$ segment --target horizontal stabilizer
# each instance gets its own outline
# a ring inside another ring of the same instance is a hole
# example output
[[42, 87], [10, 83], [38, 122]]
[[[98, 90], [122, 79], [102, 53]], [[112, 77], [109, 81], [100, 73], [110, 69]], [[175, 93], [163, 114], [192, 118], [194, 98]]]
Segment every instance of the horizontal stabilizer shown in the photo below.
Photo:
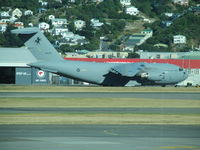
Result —
[[44, 63], [37, 62], [35, 63], [26, 64], [29, 66], [40, 69], [41, 70], [53, 73], [58, 73], [58, 71], [54, 68], [56, 67], [52, 67], [51, 63], [47, 63], [43, 62]]

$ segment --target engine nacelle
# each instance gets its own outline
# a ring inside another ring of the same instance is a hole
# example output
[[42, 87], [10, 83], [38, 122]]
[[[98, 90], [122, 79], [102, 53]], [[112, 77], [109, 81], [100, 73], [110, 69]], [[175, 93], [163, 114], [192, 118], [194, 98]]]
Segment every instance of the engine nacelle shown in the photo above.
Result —
[[164, 72], [160, 73], [162, 72], [146, 72], [141, 74], [141, 78], [144, 78], [145, 80], [145, 78], [149, 80], [156, 81], [160, 81], [164, 79], [165, 79], [165, 73]]

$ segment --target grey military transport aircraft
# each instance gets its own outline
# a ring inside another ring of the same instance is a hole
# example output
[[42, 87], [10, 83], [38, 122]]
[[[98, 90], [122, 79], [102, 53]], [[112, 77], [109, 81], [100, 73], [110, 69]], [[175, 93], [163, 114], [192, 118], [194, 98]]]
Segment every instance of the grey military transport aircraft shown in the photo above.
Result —
[[25, 45], [30, 52], [34, 55], [37, 60], [38, 61], [27, 64], [27, 65], [46, 71], [53, 73], [70, 78], [95, 84], [106, 86], [125, 86], [129, 81], [134, 80], [143, 85], [172, 85], [185, 80], [188, 76], [185, 70], [176, 65], [160, 63], [146, 63], [142, 62], [136, 63], [106, 63], [88, 62], [78, 61], [64, 60], [54, 48], [51, 44], [39, 29], [34, 27], [30, 27], [32, 28], [28, 28], [18, 29], [12, 30], [12, 33], [17, 34], [24, 39]]

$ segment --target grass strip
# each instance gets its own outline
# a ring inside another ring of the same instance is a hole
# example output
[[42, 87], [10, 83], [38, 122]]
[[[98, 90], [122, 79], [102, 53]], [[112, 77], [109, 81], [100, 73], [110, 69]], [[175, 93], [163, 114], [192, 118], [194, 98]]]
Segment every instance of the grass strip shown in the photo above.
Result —
[[29, 86], [11, 85], [0, 85], [0, 92], [200, 92], [200, 88], [192, 87], [184, 88], [186, 87], [148, 87], [150, 86], [144, 87], [110, 87], [92, 86], [51, 86], [43, 86], [33, 85]]
[[196, 100], [184, 100], [164, 99], [155, 99], [135, 98], [0, 98], [0, 108], [18, 108], [23, 107], [32, 108], [34, 107], [39, 108], [37, 107], [46, 108], [50, 107], [57, 108], [71, 108], [75, 107], [84, 108], [89, 108], [100, 107], [104, 108], [108, 107], [117, 108], [127, 107], [140, 108], [200, 108], [200, 101]]
[[170, 125], [200, 125], [200, 116], [198, 115], [177, 115], [179, 114], [173, 115], [172, 115], [150, 114], [0, 114], [0, 124], [158, 124], [163, 125], [161, 124]]

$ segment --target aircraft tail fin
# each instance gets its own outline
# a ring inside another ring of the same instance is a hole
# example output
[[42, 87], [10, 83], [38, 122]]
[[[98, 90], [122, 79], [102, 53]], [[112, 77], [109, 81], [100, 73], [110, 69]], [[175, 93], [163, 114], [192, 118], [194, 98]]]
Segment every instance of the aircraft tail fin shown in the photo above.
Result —
[[26, 40], [25, 45], [35, 57], [38, 61], [52, 61], [62, 60], [61, 56], [59, 54], [55, 49], [44, 35], [40, 30], [41, 29], [34, 27], [30, 27], [32, 28], [28, 28], [18, 29], [12, 30], [12, 33], [17, 34], [21, 37], [21, 38]]

